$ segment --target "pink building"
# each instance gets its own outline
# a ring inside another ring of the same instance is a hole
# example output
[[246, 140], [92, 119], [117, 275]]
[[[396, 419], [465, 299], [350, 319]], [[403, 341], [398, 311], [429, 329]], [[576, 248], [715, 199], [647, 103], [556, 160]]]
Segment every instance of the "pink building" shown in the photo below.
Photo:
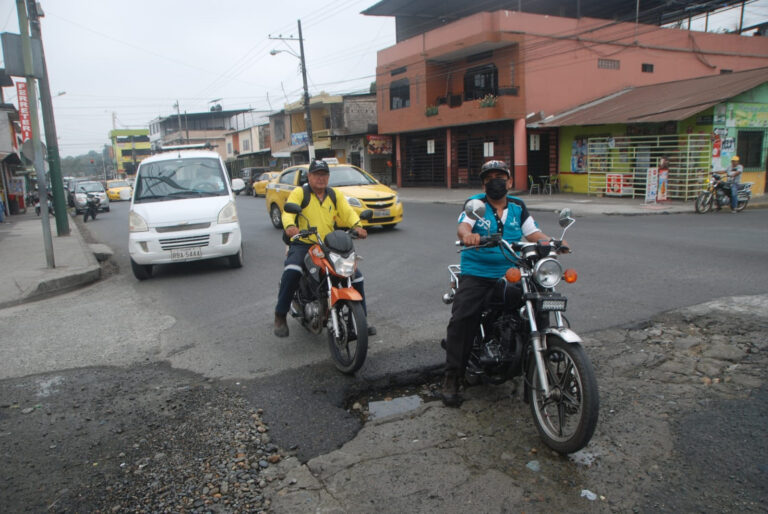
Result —
[[[556, 172], [558, 155], [556, 129], [530, 128], [526, 125], [626, 88], [768, 66], [768, 38], [699, 32], [594, 18], [571, 18], [506, 10], [479, 12], [416, 34], [378, 52], [377, 75], [379, 133], [395, 136], [397, 185], [441, 185], [447, 187], [476, 185], [479, 165], [492, 156], [514, 164], [516, 189], [526, 189], [530, 170], [540, 173]], [[384, 1], [367, 10], [364, 14], [383, 14], [382, 7], [395, 1]]]

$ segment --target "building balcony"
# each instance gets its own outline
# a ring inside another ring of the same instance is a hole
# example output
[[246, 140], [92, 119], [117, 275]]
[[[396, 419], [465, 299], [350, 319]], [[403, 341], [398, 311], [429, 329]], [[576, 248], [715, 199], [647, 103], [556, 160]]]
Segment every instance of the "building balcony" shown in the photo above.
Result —
[[470, 100], [463, 100], [463, 94], [452, 95], [448, 97], [440, 97], [428, 105], [420, 104], [412, 105], [406, 108], [381, 112], [379, 116], [379, 133], [386, 134], [443, 128], [464, 125], [487, 123], [521, 118], [525, 116], [524, 100], [518, 95], [519, 91], [517, 87], [499, 88], [499, 94], [492, 103], [478, 99]]

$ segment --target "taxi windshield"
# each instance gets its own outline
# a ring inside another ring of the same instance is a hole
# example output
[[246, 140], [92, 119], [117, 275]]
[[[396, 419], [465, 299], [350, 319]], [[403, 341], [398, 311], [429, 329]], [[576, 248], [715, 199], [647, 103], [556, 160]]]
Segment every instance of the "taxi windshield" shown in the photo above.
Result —
[[331, 166], [328, 186], [333, 187], [352, 186], [376, 184], [375, 180], [366, 174], [355, 168], [350, 166]]

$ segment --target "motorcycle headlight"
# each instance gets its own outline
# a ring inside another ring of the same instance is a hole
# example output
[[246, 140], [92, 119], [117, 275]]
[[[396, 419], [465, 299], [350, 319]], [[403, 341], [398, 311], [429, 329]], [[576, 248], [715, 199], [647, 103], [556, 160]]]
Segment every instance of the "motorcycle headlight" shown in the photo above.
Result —
[[352, 276], [354, 274], [356, 266], [356, 255], [353, 251], [349, 256], [345, 257], [335, 253], [330, 253], [329, 256], [332, 264], [337, 274], [346, 277]]
[[563, 269], [559, 261], [553, 258], [545, 258], [536, 263], [534, 267], [534, 278], [537, 283], [543, 287], [551, 288], [556, 286], [560, 282], [563, 273]]
[[354, 197], [345, 196], [350, 206], [362, 208], [364, 206], [363, 205], [360, 201], [360, 200]]
[[229, 201], [220, 212], [218, 216], [217, 223], [220, 224], [233, 223], [237, 221], [238, 219], [235, 203], [233, 201]]
[[139, 215], [133, 211], [130, 211], [129, 216], [129, 232], [141, 232], [148, 231], [148, 226], [145, 220]]

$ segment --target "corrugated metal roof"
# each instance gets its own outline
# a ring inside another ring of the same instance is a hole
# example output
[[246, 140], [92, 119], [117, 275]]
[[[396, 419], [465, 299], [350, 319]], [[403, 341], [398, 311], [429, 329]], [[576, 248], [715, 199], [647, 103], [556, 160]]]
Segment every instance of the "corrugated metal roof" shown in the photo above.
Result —
[[644, 123], [673, 121], [681, 121], [706, 109], [756, 87], [768, 81], [768, 67], [720, 75], [715, 75], [638, 87], [628, 88], [529, 125], [533, 127], [547, 127]]

